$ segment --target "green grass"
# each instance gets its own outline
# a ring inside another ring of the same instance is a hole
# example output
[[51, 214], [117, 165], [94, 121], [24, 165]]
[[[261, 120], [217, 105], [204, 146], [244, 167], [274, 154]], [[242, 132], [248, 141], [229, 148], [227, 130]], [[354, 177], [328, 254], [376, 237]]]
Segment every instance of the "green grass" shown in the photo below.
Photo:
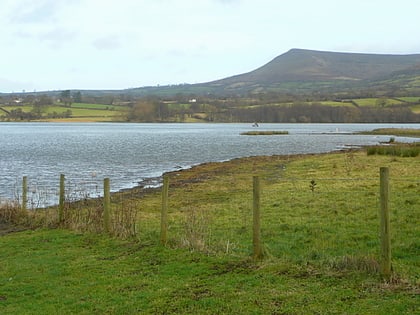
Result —
[[418, 97], [398, 97], [398, 99], [400, 99], [406, 102], [420, 102], [420, 96], [416, 96]]
[[[363, 99], [353, 99], [353, 100], [357, 105], [362, 106], [378, 106], [378, 98], [365, 98]], [[398, 105], [404, 103], [400, 101], [395, 99], [385, 99], [386, 105], [386, 106], [393, 105]]]
[[172, 110], [177, 110], [181, 109], [188, 110], [191, 106], [191, 104], [178, 103], [176, 104], [168, 104], [168, 108]]
[[[21, 106], [11, 105], [13, 106], [6, 105], [8, 106], [3, 106], [1, 107], [7, 110], [7, 111], [11, 111], [17, 109], [22, 109], [22, 111], [26, 112], [30, 112], [33, 108], [32, 106], [28, 106], [24, 105], [25, 106]], [[0, 116], [5, 116], [6, 114], [5, 112], [1, 111], [0, 112]]]
[[127, 109], [127, 106], [108, 105], [104, 104], [100, 104], [80, 103], [72, 103], [71, 106], [72, 109], [77, 108], [95, 110], [120, 110]]
[[370, 131], [361, 132], [361, 134], [376, 135], [390, 135], [408, 137], [420, 137], [420, 129], [410, 128], [380, 128]]
[[386, 155], [402, 157], [415, 157], [419, 156], [420, 152], [420, 141], [419, 143], [409, 144], [395, 144], [384, 146], [371, 146], [367, 148], [367, 154], [370, 155], [377, 154], [382, 155]]
[[[117, 106], [101, 104], [73, 103], [70, 107], [66, 107], [58, 105], [45, 106], [42, 113], [43, 117], [39, 120], [58, 121], [110, 121], [117, 120], [121, 119], [121, 116], [124, 111], [127, 110], [127, 106]], [[20, 108], [25, 112], [30, 112], [33, 110], [33, 106], [28, 106], [3, 106], [3, 108], [9, 111]], [[47, 116], [54, 113], [59, 114], [64, 113], [69, 110], [70, 110], [72, 114], [70, 118], [51, 118]], [[6, 117], [6, 113], [0, 110], [0, 116]]]
[[115, 112], [108, 110], [92, 109], [74, 108], [69, 109], [72, 111], [72, 116], [83, 117], [111, 117], [115, 116]]
[[[317, 155], [243, 158], [223, 163], [210, 163], [170, 174], [168, 245], [159, 246], [160, 190], [152, 190], [145, 194], [139, 189], [113, 195], [113, 201], [124, 199], [128, 208], [139, 208], [136, 238], [123, 241], [107, 236], [61, 230], [40, 230], [15, 233], [0, 237], [0, 314], [7, 314], [296, 314], [413, 314], [418, 310], [420, 284], [419, 241], [420, 167], [420, 158], [410, 157], [368, 156], [365, 151]], [[378, 273], [379, 249], [378, 230], [379, 166], [390, 167], [390, 202], [394, 276], [391, 282], [383, 281]], [[263, 261], [252, 261], [252, 177], [256, 173], [261, 179], [262, 240], [268, 254]], [[311, 179], [317, 184], [310, 190]]]
[[346, 102], [327, 101], [326, 101], [319, 102], [323, 105], [336, 107], [334, 106], [342, 106], [353, 107], [354, 105], [350, 103]]

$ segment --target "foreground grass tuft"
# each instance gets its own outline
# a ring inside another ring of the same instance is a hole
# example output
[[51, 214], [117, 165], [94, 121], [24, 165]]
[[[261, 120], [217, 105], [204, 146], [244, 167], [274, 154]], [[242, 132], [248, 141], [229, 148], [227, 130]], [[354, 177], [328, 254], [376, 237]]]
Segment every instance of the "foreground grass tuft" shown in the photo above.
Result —
[[420, 141], [419, 143], [409, 144], [393, 144], [387, 145], [369, 146], [367, 149], [367, 155], [385, 155], [401, 157], [417, 157], [420, 153]]

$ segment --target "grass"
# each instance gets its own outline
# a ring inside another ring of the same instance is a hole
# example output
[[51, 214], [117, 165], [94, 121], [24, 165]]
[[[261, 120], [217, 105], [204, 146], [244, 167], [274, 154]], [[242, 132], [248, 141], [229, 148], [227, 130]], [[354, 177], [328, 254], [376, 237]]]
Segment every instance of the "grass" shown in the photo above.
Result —
[[[221, 163], [209, 163], [186, 170], [170, 173], [168, 245], [159, 246], [160, 190], [150, 190], [145, 192], [139, 188], [113, 195], [114, 209], [118, 207], [116, 200], [125, 200], [125, 209], [139, 209], [136, 237], [123, 240], [103, 235], [59, 229], [42, 229], [9, 234], [0, 238], [0, 314], [132, 314], [412, 314], [418, 310], [420, 287], [419, 241], [420, 161], [418, 157], [402, 158], [367, 154], [362, 150], [341, 153], [298, 156], [252, 157]], [[391, 281], [383, 281], [378, 273], [379, 253], [378, 228], [379, 166], [390, 167], [390, 200], [394, 275]], [[263, 261], [252, 261], [252, 177], [256, 173], [261, 179], [262, 237], [267, 255]], [[87, 201], [82, 208], [90, 207]]]
[[74, 108], [88, 109], [92, 110], [116, 110], [127, 109], [127, 107], [125, 106], [120, 106], [103, 104], [99, 104], [81, 103], [72, 103], [71, 106], [72, 110]]
[[409, 144], [394, 144], [387, 146], [371, 146], [367, 148], [367, 154], [370, 155], [378, 154], [379, 155], [386, 155], [402, 157], [417, 157], [420, 153], [420, 141], [419, 143]]
[[[4, 105], [1, 107], [9, 111], [15, 110], [20, 108], [21, 110], [25, 112], [29, 112], [34, 108], [31, 106], [18, 106], [14, 105], [10, 106], [9, 105], [5, 106]], [[2, 111], [0, 111], [0, 116], [6, 116], [6, 113]]]
[[415, 97], [400, 97], [398, 98], [406, 102], [417, 103], [419, 103], [420, 101], [420, 97], [419, 96]]
[[390, 135], [406, 137], [420, 137], [420, 129], [410, 128], [379, 128], [371, 131], [367, 131], [361, 132], [361, 134], [374, 135]]
[[348, 102], [344, 102], [330, 101], [321, 101], [323, 102], [319, 102], [323, 105], [337, 107], [337, 106], [339, 107], [344, 106], [349, 107], [353, 107], [354, 105]]
[[[365, 98], [363, 99], [355, 99], [353, 100], [357, 105], [362, 106], [374, 106], [374, 107], [378, 106], [378, 102], [381, 100], [377, 98]], [[396, 99], [385, 99], [383, 100], [387, 103], [386, 104], [385, 106], [394, 105], [398, 105], [403, 103], [403, 102]]]
[[[66, 107], [57, 105], [46, 106], [43, 110], [43, 116], [40, 120], [44, 121], [59, 122], [92, 122], [111, 121], [120, 120], [123, 112], [127, 110], [127, 106], [119, 106], [100, 104], [74, 103], [70, 107]], [[16, 109], [20, 109], [25, 112], [31, 112], [34, 108], [31, 106], [3, 106], [3, 108], [9, 111]], [[48, 117], [48, 115], [55, 114], [62, 114], [69, 110], [71, 111], [71, 117], [65, 118], [54, 118]], [[0, 110], [0, 116], [6, 117], [8, 115], [4, 112]]]

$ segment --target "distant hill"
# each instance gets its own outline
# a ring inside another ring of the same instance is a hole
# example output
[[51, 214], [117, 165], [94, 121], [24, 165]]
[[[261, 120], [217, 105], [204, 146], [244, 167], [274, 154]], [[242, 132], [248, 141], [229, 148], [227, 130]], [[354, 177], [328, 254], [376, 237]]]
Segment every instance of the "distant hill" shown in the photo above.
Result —
[[293, 49], [281, 55], [259, 68], [250, 72], [210, 82], [199, 84], [141, 88], [126, 90], [131, 93], [140, 94], [171, 94], [182, 93], [205, 94], [241, 94], [265, 92], [278, 92], [298, 94], [314, 91], [338, 92], [350, 89], [371, 88], [387, 89], [391, 85], [393, 89], [417, 89], [420, 93], [420, 85], [410, 84], [414, 82], [420, 82], [420, 54], [402, 55], [349, 53], [332, 52], [298, 49]]
[[410, 55], [385, 55], [371, 54], [341, 53], [309, 50], [297, 49], [293, 49], [277, 57], [265, 65], [251, 72], [217, 81], [226, 84], [242, 82], [273, 84], [280, 82], [295, 81], [345, 80], [370, 80], [388, 75], [396, 71], [400, 71], [420, 64], [420, 54]]
[[420, 69], [420, 54], [406, 55], [390, 55], [372, 54], [342, 53], [297, 49], [293, 49], [279, 56], [263, 66], [253, 71], [219, 80], [207, 83], [209, 87], [218, 87], [224, 90], [232, 90], [255, 92], [269, 90], [279, 90], [287, 92], [302, 89], [306, 90], [324, 88], [334, 88], [338, 90], [344, 87], [355, 87], [368, 84], [391, 77], [395, 74], [406, 74], [417, 75]]

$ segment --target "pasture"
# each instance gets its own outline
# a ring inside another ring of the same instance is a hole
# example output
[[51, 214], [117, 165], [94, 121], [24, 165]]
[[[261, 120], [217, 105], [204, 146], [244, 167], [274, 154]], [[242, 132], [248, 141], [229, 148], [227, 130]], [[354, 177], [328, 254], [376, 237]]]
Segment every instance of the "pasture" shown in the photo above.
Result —
[[[155, 314], [344, 314], [412, 314], [418, 311], [420, 288], [418, 251], [419, 247], [420, 157], [368, 155], [362, 150], [316, 155], [257, 157], [243, 158], [221, 163], [208, 163], [185, 170], [169, 173], [167, 242], [162, 245], [160, 239], [162, 189], [133, 189], [111, 195], [111, 207], [115, 227], [122, 213], [136, 213], [133, 233], [124, 239], [104, 233], [100, 225], [83, 221], [85, 213], [99, 213], [97, 220], [101, 222], [101, 199], [87, 200], [67, 205], [68, 219], [58, 230], [45, 227], [55, 225], [56, 208], [41, 210], [31, 219], [37, 221], [33, 229], [0, 237], [2, 264], [0, 268], [0, 312], [4, 314], [53, 314], [132, 313]], [[379, 222], [379, 165], [390, 169], [390, 197], [393, 277], [383, 281], [378, 271], [380, 260]], [[261, 178], [261, 236], [264, 247], [264, 259], [252, 260], [252, 178], [255, 174]]]
[[[56, 104], [47, 106], [43, 106], [37, 109], [37, 114], [41, 116], [35, 120], [41, 121], [64, 122], [100, 122], [122, 120], [122, 117], [128, 108], [127, 106], [122, 106], [99, 104], [74, 103], [69, 106], [64, 106]], [[19, 110], [25, 113], [30, 113], [35, 111], [35, 107], [30, 105], [3, 105], [2, 108], [8, 111]], [[7, 113], [4, 111], [0, 111], [0, 119], [7, 120]]]

